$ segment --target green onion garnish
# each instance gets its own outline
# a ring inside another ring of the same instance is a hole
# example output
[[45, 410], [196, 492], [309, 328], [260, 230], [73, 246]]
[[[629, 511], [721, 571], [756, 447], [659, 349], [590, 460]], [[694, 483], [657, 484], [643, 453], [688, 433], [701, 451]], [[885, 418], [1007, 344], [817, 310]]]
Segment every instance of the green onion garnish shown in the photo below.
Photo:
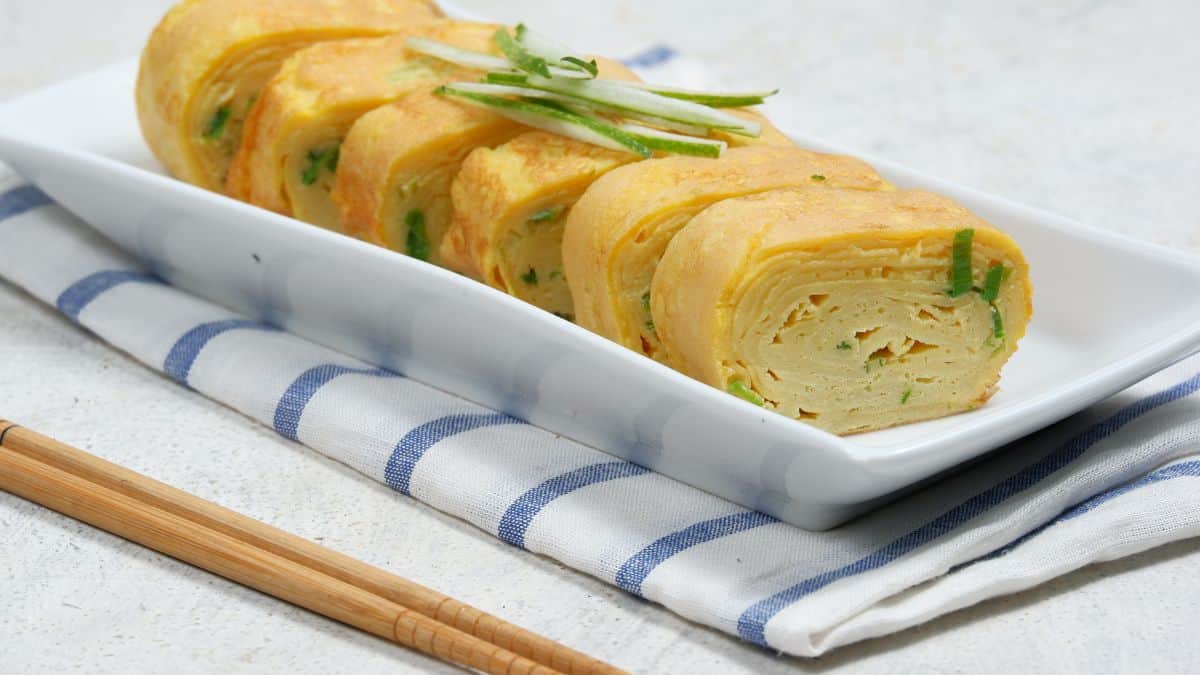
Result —
[[974, 229], [968, 228], [955, 232], [952, 252], [951, 271], [951, 287], [947, 293], [952, 297], [958, 297], [971, 290], [973, 282], [972, 271], [972, 259], [971, 254]]
[[[480, 83], [451, 83], [436, 91], [480, 105], [522, 123], [604, 147], [628, 150], [647, 158], [652, 151], [718, 158], [727, 144], [709, 137], [713, 131], [757, 137], [761, 134], [761, 125], [721, 109], [760, 104], [779, 90], [756, 90], [736, 92], [707, 92], [665, 86], [598, 78], [599, 69], [596, 60], [578, 53], [518, 23], [513, 32], [501, 27], [491, 37], [501, 56], [473, 51], [419, 37], [408, 37], [404, 44], [412, 51], [465, 67], [486, 71]], [[559, 115], [547, 115], [547, 109], [554, 109]], [[813, 176], [814, 182], [824, 180], [824, 176]]]
[[997, 263], [989, 269], [985, 278], [984, 286], [980, 292], [981, 298], [985, 301], [990, 303], [996, 300], [998, 296], [1000, 286], [1007, 273], [1004, 265]]
[[528, 101], [514, 100], [468, 90], [464, 87], [445, 85], [434, 90], [436, 94], [455, 97], [482, 107], [488, 108], [518, 122], [604, 147], [631, 152], [649, 158], [653, 152], [631, 135], [601, 120], [583, 116], [569, 111]]
[[594, 77], [598, 76], [598, 64], [594, 59], [586, 61], [580, 58], [572, 56], [566, 56], [561, 59], [563, 62], [576, 65], [583, 70], [589, 73]]
[[323, 167], [332, 173], [336, 171], [340, 155], [340, 144], [321, 150], [311, 150], [307, 153], [306, 158], [308, 163], [301, 173], [301, 180], [304, 185], [311, 185], [315, 183]]
[[523, 49], [534, 56], [542, 58], [551, 63], [561, 64], [562, 68], [583, 72], [593, 78], [598, 75], [598, 66], [594, 59], [589, 59], [552, 39], [529, 29], [523, 23], [516, 26], [515, 35], [517, 41]]
[[648, 291], [642, 295], [641, 299], [641, 303], [643, 310], [647, 313], [651, 313], [651, 299], [650, 292]]
[[627, 86], [622, 82], [598, 79], [587, 80], [539, 77], [532, 74], [527, 80], [526, 86], [571, 97], [581, 103], [619, 114], [628, 112], [652, 116], [670, 122], [696, 125], [742, 135], [756, 137], [761, 134], [762, 125], [698, 103], [665, 97], [651, 92]]
[[619, 125], [619, 129], [626, 132], [650, 149], [665, 152], [682, 155], [718, 158], [728, 145], [724, 141], [694, 137], [655, 129], [639, 125], [626, 123]]
[[836, 345], [836, 349], [844, 351], [852, 349], [852, 344], [848, 340], [844, 340]]
[[652, 317], [646, 320], [645, 325], [647, 332], [653, 335], [656, 335], [656, 328]]
[[409, 256], [428, 262], [431, 247], [426, 228], [423, 212], [417, 209], [412, 209], [404, 216], [404, 222], [408, 230], [406, 238], [406, 250]]
[[535, 213], [527, 219], [529, 223], [536, 223], [549, 222], [555, 220], [561, 215], [564, 210], [563, 206], [559, 205], [544, 208]]
[[823, 182], [827, 179], [824, 175], [818, 174], [814, 174], [810, 176], [811, 180], [815, 182]]
[[524, 85], [527, 79], [526, 75], [520, 73], [501, 71], [502, 72], [493, 71], [486, 74], [484, 78], [484, 82], [493, 84], [514, 85]]
[[740, 107], [763, 104], [766, 98], [778, 93], [779, 89], [755, 91], [714, 93], [636, 82], [621, 82], [626, 87], [644, 90], [666, 97], [698, 103], [713, 108]]
[[998, 307], [994, 304], [990, 305], [993, 328], [993, 336], [997, 339], [1003, 339], [1005, 336], [1005, 331], [1002, 314]]
[[538, 276], [534, 267], [530, 266], [527, 272], [521, 275], [520, 276], [521, 280], [528, 285], [538, 285]]
[[761, 407], [765, 404], [763, 398], [740, 380], [733, 380], [727, 386], [727, 392], [753, 404]]
[[[546, 59], [542, 58], [531, 53], [508, 33], [506, 29], [500, 27], [493, 36], [493, 41], [508, 60], [520, 70], [550, 78], [551, 74]], [[518, 26], [518, 30], [523, 30], [523, 26]]]
[[901, 399], [901, 403], [902, 405], [907, 403], [913, 392], [911, 386], [906, 388], [902, 394]]
[[216, 140], [220, 138], [225, 128], [231, 112], [230, 105], [223, 105], [216, 110], [202, 135], [204, 139], [211, 141]]

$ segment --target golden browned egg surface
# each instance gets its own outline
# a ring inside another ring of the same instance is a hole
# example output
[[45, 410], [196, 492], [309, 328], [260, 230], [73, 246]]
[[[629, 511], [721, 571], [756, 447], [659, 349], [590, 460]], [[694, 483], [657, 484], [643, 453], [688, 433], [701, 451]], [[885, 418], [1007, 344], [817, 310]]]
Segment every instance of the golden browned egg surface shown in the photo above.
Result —
[[563, 260], [574, 297], [576, 320], [580, 325], [652, 358], [662, 359], [656, 327], [649, 314], [649, 291], [657, 263], [675, 233], [703, 208], [725, 199], [787, 186], [806, 186], [818, 189], [841, 187], [870, 190], [891, 188], [871, 167], [854, 158], [822, 154], [791, 147], [756, 146], [730, 149], [718, 160], [682, 156], [650, 160], [615, 170], [597, 181], [574, 207], [566, 223], [563, 244]]
[[[435, 91], [445, 82], [479, 81], [485, 72], [413, 51], [407, 43], [416, 36], [497, 56], [496, 25], [444, 19], [430, 0], [182, 0], [160, 22], [143, 51], [136, 93], [139, 121], [148, 145], [172, 174], [196, 185], [462, 273], [753, 404], [835, 433], [856, 433], [963, 412], [986, 402], [1033, 315], [1028, 265], [1014, 240], [949, 199], [926, 192], [897, 190], [861, 159], [800, 149], [755, 109], [725, 110], [762, 126], [758, 138], [711, 130], [707, 135], [728, 145], [718, 159], [657, 154], [649, 159], [527, 126]], [[971, 232], [971, 291], [950, 293], [953, 260], [962, 261], [966, 232]], [[603, 79], [636, 81], [639, 77], [619, 63], [596, 58]], [[596, 115], [619, 124], [622, 116], [601, 109]]]
[[[698, 214], [672, 241], [657, 270], [651, 292], [653, 317], [670, 366], [725, 391], [746, 389], [769, 409], [837, 433], [861, 432], [961, 412], [982, 404], [989, 397], [1003, 365], [1016, 348], [1032, 312], [1028, 266], [1014, 240], [947, 198], [919, 191], [884, 192], [790, 189], [723, 201]], [[974, 291], [952, 298], [947, 292], [954, 236], [964, 229], [973, 229], [972, 266], [975, 287], [983, 287], [986, 272], [998, 264], [1006, 270], [997, 298], [991, 304]]]
[[186, 0], [172, 7], [155, 29], [142, 53], [136, 90], [136, 104], [143, 137], [154, 154], [173, 176], [208, 189], [221, 191], [232, 156], [240, 141], [242, 125], [263, 85], [274, 75], [282, 61], [298, 50], [321, 41], [387, 34], [440, 15], [433, 3], [422, 0]]
[[[537, 132], [494, 149], [481, 148], [468, 157], [454, 184], [455, 217], [442, 246], [445, 265], [571, 321], [575, 316], [575, 302], [564, 270], [562, 248], [564, 226], [577, 201], [604, 173], [642, 159], [623, 151], [608, 150], [584, 143]], [[735, 115], [761, 123], [763, 134], [755, 138], [726, 134], [712, 135], [735, 145], [764, 145], [791, 146], [790, 141], [758, 113], [747, 110], [730, 110]], [[618, 64], [600, 59], [601, 76], [610, 79], [637, 80], [636, 76]]]
[[354, 123], [367, 112], [416, 92], [428, 92], [442, 82], [474, 76], [475, 72], [407, 49], [406, 42], [410, 36], [421, 36], [473, 50], [487, 51], [496, 26], [444, 20], [412, 25], [388, 37], [321, 43], [300, 51], [287, 59], [266, 86], [247, 120], [242, 142], [233, 160], [226, 187], [231, 196], [328, 229], [339, 229], [339, 214], [330, 195], [339, 159], [341, 142]]
[[[424, 91], [375, 110], [357, 120], [343, 144], [333, 195], [339, 207], [343, 230], [349, 234], [481, 278], [490, 278], [476, 271], [492, 264], [494, 243], [505, 238], [505, 226], [511, 223], [510, 212], [526, 206], [535, 196], [504, 188], [518, 184], [533, 186], [556, 182], [553, 169], [524, 184], [521, 176], [502, 173], [518, 168], [510, 163], [489, 161], [474, 156], [469, 172], [461, 170], [468, 155], [478, 149], [481, 156], [488, 156], [487, 151], [530, 129], [491, 112]], [[454, 218], [451, 183], [459, 176], [484, 181], [458, 190], [469, 195], [489, 189], [494, 200], [509, 199], [508, 207], [492, 202], [486, 218], [472, 217], [477, 205], [471, 205], [463, 218]], [[600, 76], [613, 79], [636, 79], [633, 73], [618, 63], [598, 57]], [[447, 232], [453, 228], [456, 241], [472, 238], [474, 248], [442, 244]], [[544, 279], [536, 291], [555, 287], [555, 279]], [[479, 259], [469, 254], [475, 250], [483, 253]], [[537, 296], [517, 294], [527, 300]], [[541, 232], [555, 227], [551, 222]], [[555, 309], [535, 301], [542, 308]]]

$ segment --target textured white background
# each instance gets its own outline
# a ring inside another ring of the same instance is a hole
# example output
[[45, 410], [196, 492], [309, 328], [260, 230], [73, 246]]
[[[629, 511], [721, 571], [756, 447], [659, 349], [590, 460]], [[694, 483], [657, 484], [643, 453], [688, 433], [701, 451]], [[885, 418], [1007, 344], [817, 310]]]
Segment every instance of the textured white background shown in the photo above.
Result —
[[[1200, 44], [1194, 39], [1200, 6], [1190, 2], [787, 2], [613, 1], [563, 2], [461, 0], [461, 4], [502, 21], [525, 20], [583, 49], [621, 55], [666, 36], [681, 51], [706, 61], [727, 83], [784, 87], [770, 111], [780, 125], [879, 154], [954, 180], [1156, 242], [1200, 252], [1200, 212], [1192, 201], [1200, 178]], [[970, 608], [914, 630], [843, 649], [819, 660], [782, 659], [696, 625], [548, 560], [524, 553], [384, 488], [146, 370], [91, 338], [20, 291], [0, 281], [0, 414], [217, 502], [405, 575], [629, 669], [641, 672], [1177, 672], [1200, 667], [1200, 646], [1193, 636], [1200, 619], [1200, 539], [1086, 569], [1025, 593]], [[0, 493], [0, 672], [340, 672], [448, 671], [445, 667]], [[0, 100], [103, 64], [134, 57], [168, 0], [0, 0]]]

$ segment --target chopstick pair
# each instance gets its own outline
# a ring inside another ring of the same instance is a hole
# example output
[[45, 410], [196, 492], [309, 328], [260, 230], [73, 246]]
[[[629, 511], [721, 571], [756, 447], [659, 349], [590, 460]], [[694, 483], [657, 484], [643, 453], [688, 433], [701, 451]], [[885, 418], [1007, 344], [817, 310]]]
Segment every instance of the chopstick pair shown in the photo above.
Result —
[[0, 489], [231, 580], [389, 640], [463, 667], [501, 675], [550, 675], [554, 673], [614, 675], [623, 671], [420, 585], [106, 461], [6, 421], [0, 419]]

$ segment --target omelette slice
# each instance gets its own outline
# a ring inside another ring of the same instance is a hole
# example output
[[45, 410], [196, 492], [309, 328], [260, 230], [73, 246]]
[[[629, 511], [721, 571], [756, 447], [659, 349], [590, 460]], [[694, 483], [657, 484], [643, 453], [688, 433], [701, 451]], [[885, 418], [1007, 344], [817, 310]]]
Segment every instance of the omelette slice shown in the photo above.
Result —
[[730, 149], [719, 159], [673, 157], [645, 161], [616, 170], [595, 182], [574, 207], [565, 225], [562, 262], [574, 296], [576, 322], [588, 329], [662, 362], [664, 357], [650, 309], [650, 286], [659, 260], [674, 235], [695, 215], [715, 202], [783, 187], [803, 186], [814, 189], [847, 188], [862, 190], [888, 190], [892, 188], [866, 163], [850, 157], [822, 154], [791, 147], [758, 146]]
[[438, 246], [451, 218], [450, 185], [467, 153], [477, 147], [500, 144], [528, 128], [482, 109], [457, 105], [429, 92], [420, 92], [368, 113], [357, 121], [343, 143], [331, 197], [339, 209], [342, 232], [435, 264], [442, 264]]
[[1027, 262], [1014, 240], [949, 199], [920, 191], [885, 192], [786, 189], [720, 202], [699, 214], [672, 240], [655, 273], [651, 296], [652, 315], [670, 365], [690, 376], [779, 413], [838, 434], [868, 431], [970, 410], [989, 399], [1002, 368], [1024, 334], [1032, 312], [1032, 290]]
[[[441, 242], [452, 221], [451, 185], [467, 156], [474, 149], [495, 147], [530, 129], [497, 114], [426, 92], [417, 93], [367, 113], [354, 124], [341, 147], [332, 196], [340, 212], [341, 227], [345, 233], [436, 264], [442, 264]], [[601, 78], [636, 79], [633, 73], [614, 61], [597, 58]]]
[[477, 77], [478, 73], [429, 56], [417, 54], [404, 47], [409, 36], [418, 35], [475, 51], [490, 51], [495, 25], [448, 21], [438, 21], [415, 26], [389, 37], [321, 43], [300, 51], [287, 60], [267, 84], [247, 120], [241, 143], [229, 172], [227, 190], [231, 196], [328, 229], [338, 230], [339, 215], [330, 195], [339, 161], [341, 142], [354, 123], [367, 112], [414, 92], [431, 90], [443, 81]]
[[596, 177], [639, 158], [631, 153], [613, 150], [542, 131], [527, 132], [494, 149], [477, 149], [467, 158], [452, 185], [454, 221], [440, 248], [445, 265], [569, 320], [573, 320], [573, 306], [561, 263], [561, 235], [566, 212]]
[[173, 7], [157, 25], [142, 53], [136, 89], [136, 105], [142, 133], [151, 150], [173, 176], [211, 190], [222, 190], [231, 158], [240, 141], [243, 123], [264, 84], [274, 75], [282, 61], [300, 49], [321, 41], [384, 35], [440, 16], [433, 4], [424, 0], [396, 0], [388, 3], [371, 0], [184, 0]]
[[[441, 245], [442, 264], [569, 320], [575, 320], [575, 305], [563, 263], [563, 228], [576, 202], [595, 181], [613, 169], [642, 159], [638, 156], [540, 132], [530, 132], [494, 149], [481, 148], [469, 155], [452, 187], [454, 219]], [[750, 110], [728, 110], [733, 114], [762, 123], [764, 132], [757, 139], [721, 133], [712, 136], [733, 144], [791, 146], [791, 142], [760, 115]], [[605, 76], [614, 79], [622, 75], [611, 63]], [[634, 79], [632, 72], [619, 79]]]

